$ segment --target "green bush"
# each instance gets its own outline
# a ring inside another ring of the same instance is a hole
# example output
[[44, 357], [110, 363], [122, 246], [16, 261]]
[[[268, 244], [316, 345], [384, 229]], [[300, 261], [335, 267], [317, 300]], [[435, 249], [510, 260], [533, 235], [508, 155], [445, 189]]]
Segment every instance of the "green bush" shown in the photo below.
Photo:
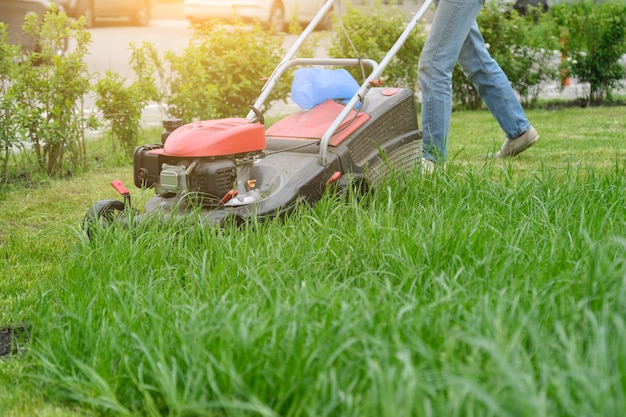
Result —
[[[503, 14], [501, 7], [496, 4], [488, 3], [481, 11], [477, 19], [483, 37], [491, 55], [498, 63], [507, 76], [512, 86], [525, 106], [532, 107], [536, 102], [544, 86], [547, 82], [555, 80], [558, 76], [558, 64], [556, 64], [554, 51], [558, 49], [558, 38], [552, 35], [545, 15], [536, 10], [521, 17], [515, 9]], [[453, 75], [453, 92], [456, 102], [467, 108], [479, 108], [483, 102], [473, 85], [467, 81], [459, 65], [457, 65]]]
[[514, 89], [519, 95], [523, 104], [530, 106], [534, 105], [545, 83], [558, 79], [558, 60], [555, 60], [555, 53], [559, 45], [559, 38], [551, 35], [549, 24], [544, 13], [539, 9], [530, 9], [528, 14], [521, 16], [514, 10], [507, 14], [503, 13], [490, 3], [479, 16], [478, 23], [488, 43], [490, 52], [505, 72]]
[[[50, 176], [64, 176], [84, 166], [86, 161], [86, 151], [84, 134], [85, 128], [94, 124], [94, 120], [85, 114], [83, 107], [83, 98], [90, 88], [90, 79], [84, 58], [91, 40], [82, 20], [77, 21], [69, 20], [66, 14], [57, 12], [54, 7], [41, 18], [35, 15], [28, 15], [23, 26], [24, 33], [32, 37], [38, 47], [36, 51], [10, 58], [19, 60], [19, 69], [11, 74], [10, 89], [13, 102], [14, 121], [19, 125], [17, 131], [24, 134], [18, 139], [25, 141], [29, 146], [24, 149], [26, 156], [33, 155], [39, 170]], [[71, 51], [62, 54], [64, 45], [73, 44]]]
[[[283, 52], [283, 37], [273, 35], [258, 25], [245, 25], [239, 22], [229, 26], [206, 23], [196, 27], [191, 41], [181, 55], [170, 53], [166, 54], [166, 60], [169, 65], [169, 75], [165, 80], [167, 91], [164, 97], [164, 101], [170, 114], [186, 120], [201, 118], [243, 117], [247, 114], [263, 87], [263, 79], [270, 76], [282, 58]], [[281, 82], [274, 91], [271, 100], [283, 100], [287, 97], [290, 86]]]
[[140, 47], [131, 44], [132, 53], [130, 63], [135, 76], [134, 81], [129, 84], [125, 78], [116, 73], [109, 71], [96, 84], [94, 89], [96, 93], [96, 105], [109, 125], [114, 153], [116, 150], [116, 144], [119, 143], [126, 154], [131, 155], [136, 145], [141, 127], [141, 118], [143, 109], [152, 101], [160, 101], [160, 96], [153, 73], [158, 69], [155, 64], [158, 54], [153, 45], [149, 43], [145, 43]]
[[17, 116], [17, 104], [15, 101], [15, 91], [12, 87], [13, 81], [17, 75], [19, 67], [18, 63], [16, 59], [21, 53], [19, 46], [8, 43], [8, 36], [6, 26], [0, 22], [0, 161], [1, 165], [0, 170], [0, 183], [4, 184], [7, 180], [7, 170], [10, 157], [14, 148], [20, 145], [20, 139], [24, 133], [20, 131], [19, 120]]
[[215, 117], [216, 111], [216, 103], [219, 99], [217, 87], [205, 65], [207, 60], [202, 47], [191, 43], [178, 55], [171, 51], [166, 52], [164, 59], [168, 65], [169, 71], [167, 79], [167, 93], [164, 98], [167, 104], [167, 114], [180, 119], [186, 124], [194, 119], [210, 119]]
[[[163, 112], [173, 117], [179, 118], [185, 123], [195, 120], [245, 116], [261, 91], [264, 77], [269, 76], [280, 61], [283, 49], [282, 44], [283, 38], [272, 35], [257, 25], [245, 25], [239, 21], [229, 25], [218, 25], [209, 22], [194, 27], [194, 33], [187, 47], [179, 54], [174, 51], [167, 51], [161, 58], [148, 43], [136, 51], [145, 57], [145, 63], [136, 75], [145, 81], [144, 87], [154, 86], [156, 93], [153, 97], [161, 107]], [[268, 104], [273, 100], [285, 100], [289, 90], [287, 84], [281, 84], [275, 90]]]
[[588, 83], [587, 100], [592, 105], [601, 105], [607, 95], [610, 95], [612, 89], [620, 85], [621, 80], [626, 76], [626, 69], [620, 62], [621, 57], [626, 53], [626, 5], [622, 2], [614, 2], [599, 4], [586, 0], [573, 4], [561, 4], [550, 9], [550, 15], [554, 24], [553, 29], [555, 34], [563, 38], [562, 53], [568, 57], [564, 64], [567, 71], [581, 82]]
[[[330, 56], [343, 58], [350, 57], [358, 57], [364, 59], [373, 59], [379, 63], [392, 47], [406, 26], [404, 14], [396, 7], [384, 6], [377, 0], [371, 7], [364, 11], [348, 3], [346, 12], [342, 16], [342, 25], [334, 25], [335, 34], [329, 52]], [[386, 68], [381, 78], [386, 84], [401, 87], [415, 89], [417, 81], [417, 69], [418, 61], [425, 39], [425, 32], [419, 27], [413, 30], [403, 46]], [[367, 67], [365, 74], [361, 68], [354, 68], [348, 69], [354, 78], [362, 83], [371, 71]], [[344, 29], [349, 35], [349, 39], [345, 36]]]

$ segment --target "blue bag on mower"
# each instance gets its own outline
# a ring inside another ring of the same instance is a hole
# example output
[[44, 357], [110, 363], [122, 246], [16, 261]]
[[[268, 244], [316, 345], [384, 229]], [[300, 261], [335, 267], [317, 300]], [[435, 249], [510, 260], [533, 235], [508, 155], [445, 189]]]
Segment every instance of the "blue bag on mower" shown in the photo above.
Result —
[[351, 99], [360, 87], [354, 78], [344, 69], [340, 69], [332, 70], [320, 68], [301, 68], [295, 71], [291, 93], [292, 100], [302, 109], [310, 109], [330, 99]]

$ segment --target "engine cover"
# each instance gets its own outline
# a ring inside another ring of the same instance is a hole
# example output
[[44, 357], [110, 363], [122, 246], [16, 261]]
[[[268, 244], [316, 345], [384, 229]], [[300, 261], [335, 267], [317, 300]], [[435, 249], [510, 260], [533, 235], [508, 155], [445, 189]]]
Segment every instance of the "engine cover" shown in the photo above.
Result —
[[155, 149], [150, 153], [173, 157], [210, 157], [245, 154], [253, 152], [259, 152], [265, 149], [266, 144], [265, 129], [263, 125], [258, 123], [251, 123], [248, 119], [238, 118], [229, 118], [217, 120], [201, 121], [186, 124], [176, 129], [168, 136], [162, 149]]

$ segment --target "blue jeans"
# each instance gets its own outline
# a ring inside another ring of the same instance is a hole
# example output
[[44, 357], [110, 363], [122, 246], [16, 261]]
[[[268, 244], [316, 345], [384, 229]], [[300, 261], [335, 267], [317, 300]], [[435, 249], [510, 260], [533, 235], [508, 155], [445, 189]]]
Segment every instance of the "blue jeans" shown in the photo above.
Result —
[[485, 0], [439, 0], [431, 27], [419, 61], [418, 71], [422, 94], [422, 128], [424, 136], [424, 157], [433, 161], [446, 162], [447, 144], [452, 106], [452, 73], [457, 60], [469, 81], [473, 83], [485, 104], [498, 122], [506, 137], [513, 138], [527, 131], [530, 126], [523, 109], [506, 76], [496, 61], [490, 56], [476, 22], [476, 18]]

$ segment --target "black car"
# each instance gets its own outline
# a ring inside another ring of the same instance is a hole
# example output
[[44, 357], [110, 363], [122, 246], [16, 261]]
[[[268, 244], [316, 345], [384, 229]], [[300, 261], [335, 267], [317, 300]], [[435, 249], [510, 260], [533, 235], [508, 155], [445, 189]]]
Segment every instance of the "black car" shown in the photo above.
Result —
[[[0, 23], [7, 24], [8, 41], [13, 44], [21, 45], [25, 51], [38, 51], [39, 48], [34, 38], [23, 33], [22, 28], [26, 16], [34, 14], [42, 17], [51, 6], [51, 1], [47, 0], [0, 0]], [[64, 45], [62, 49], [57, 52], [63, 53], [67, 45]], [[57, 8], [62, 11], [62, 7], [60, 6]]]
[[88, 27], [93, 26], [97, 19], [104, 18], [108, 18], [129, 17], [133, 25], [144, 26], [149, 25], [152, 2], [151, 0], [54, 0], [64, 8], [69, 16], [76, 18], [84, 16], [87, 22]]

